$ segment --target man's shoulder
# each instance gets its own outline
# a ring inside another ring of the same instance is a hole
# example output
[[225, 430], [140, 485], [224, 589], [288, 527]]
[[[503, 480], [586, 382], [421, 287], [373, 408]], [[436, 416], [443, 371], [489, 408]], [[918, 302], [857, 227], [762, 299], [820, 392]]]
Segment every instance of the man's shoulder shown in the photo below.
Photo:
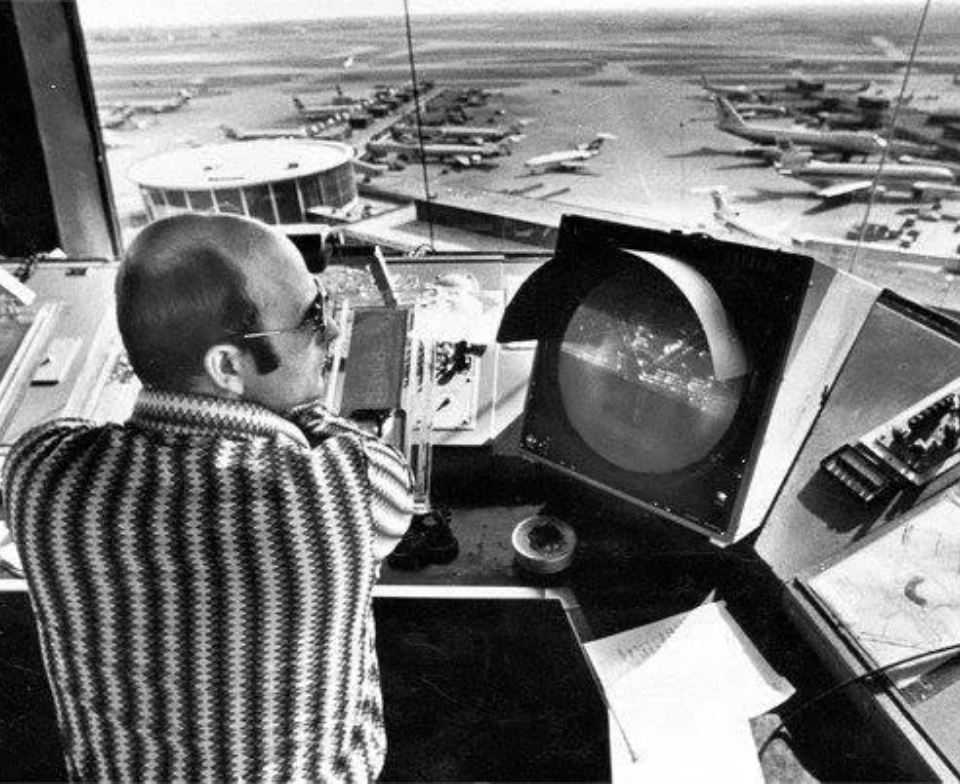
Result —
[[93, 433], [99, 432], [115, 426], [97, 424], [88, 420], [73, 418], [61, 418], [48, 421], [33, 427], [18, 438], [12, 447], [5, 463], [7, 469], [40, 450], [47, 451]]
[[33, 426], [16, 440], [13, 449], [20, 449], [29, 447], [29, 445], [45, 441], [66, 439], [94, 431], [107, 429], [109, 426], [78, 418], [58, 418]]
[[406, 461], [396, 448], [371, 435], [365, 435], [361, 442], [366, 455], [371, 464], [375, 466], [382, 467], [406, 466]]

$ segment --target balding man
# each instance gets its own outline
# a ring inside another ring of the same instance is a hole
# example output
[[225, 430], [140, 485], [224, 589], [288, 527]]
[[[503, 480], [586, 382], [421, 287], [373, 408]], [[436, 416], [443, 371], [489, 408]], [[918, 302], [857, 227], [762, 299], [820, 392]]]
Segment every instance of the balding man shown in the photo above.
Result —
[[8, 519], [25, 568], [71, 776], [86, 780], [370, 780], [379, 774], [386, 749], [370, 599], [380, 563], [405, 532], [411, 516], [410, 471], [396, 452], [321, 407], [322, 372], [335, 331], [323, 291], [290, 241], [265, 226], [239, 217], [186, 215], [154, 223], [141, 232], [121, 264], [116, 286], [118, 323], [132, 366], [145, 385], [130, 419], [121, 425], [62, 419], [36, 428], [19, 441], [8, 459], [4, 484]]

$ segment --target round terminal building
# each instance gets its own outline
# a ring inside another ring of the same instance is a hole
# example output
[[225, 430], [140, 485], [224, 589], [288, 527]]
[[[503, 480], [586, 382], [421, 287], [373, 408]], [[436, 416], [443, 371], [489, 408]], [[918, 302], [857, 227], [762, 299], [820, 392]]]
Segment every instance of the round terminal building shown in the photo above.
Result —
[[356, 206], [358, 199], [353, 163], [354, 149], [348, 145], [331, 141], [284, 139], [264, 139], [208, 145], [174, 150], [140, 161], [129, 170], [128, 177], [139, 186], [150, 221], [184, 212], [227, 213], [243, 215], [271, 224], [298, 224], [336, 217]]

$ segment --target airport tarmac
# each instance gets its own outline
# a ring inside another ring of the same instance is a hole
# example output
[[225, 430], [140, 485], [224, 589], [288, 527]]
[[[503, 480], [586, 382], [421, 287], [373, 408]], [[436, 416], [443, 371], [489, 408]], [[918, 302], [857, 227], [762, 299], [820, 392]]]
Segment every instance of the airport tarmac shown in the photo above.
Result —
[[[492, 90], [485, 113], [501, 109], [495, 121], [506, 124], [523, 119], [522, 138], [490, 169], [456, 170], [438, 163], [426, 166], [430, 190], [447, 196], [472, 191], [523, 192], [523, 199], [544, 199], [573, 211], [585, 207], [690, 228], [715, 226], [711, 189], [720, 187], [742, 223], [779, 238], [803, 233], [841, 239], [866, 217], [866, 204], [857, 201], [825, 210], [808, 185], [778, 175], [772, 167], [734, 154], [747, 144], [714, 128], [715, 110], [698, 84], [697, 69], [709, 70], [713, 77], [749, 80], [746, 70], [767, 81], [788, 70], [770, 66], [788, 51], [827, 64], [844, 56], [840, 43], [792, 34], [788, 48], [782, 32], [763, 40], [740, 28], [720, 25], [712, 38], [653, 29], [641, 41], [613, 28], [570, 42], [575, 26], [557, 28], [531, 48], [523, 30], [507, 31], [485, 50], [472, 38], [495, 22], [450, 20], [427, 27], [416, 50], [422, 62], [418, 74], [452, 86], [472, 84]], [[177, 112], [139, 117], [145, 128], [111, 131], [108, 158], [119, 212], [125, 225], [136, 226], [143, 208], [136, 187], [123, 176], [134, 162], [175, 147], [221, 141], [223, 123], [244, 128], [301, 126], [291, 97], [298, 92], [332, 91], [339, 81], [347, 93], [362, 96], [380, 81], [399, 85], [409, 77], [402, 40], [387, 19], [339, 36], [340, 48], [322, 47], [306, 29], [254, 40], [162, 41], [134, 44], [94, 39], [89, 45], [94, 83], [101, 101], [130, 94], [157, 96], [192, 82], [208, 88]], [[532, 157], [585, 143], [600, 131], [616, 135], [579, 173], [528, 174], [522, 163]], [[937, 255], [956, 255], [955, 226], [923, 222], [911, 249]], [[377, 180], [378, 188], [423, 196], [421, 167], [412, 165], [402, 172], [390, 172]], [[846, 49], [849, 69], [835, 75], [849, 83], [880, 55], [866, 35], [863, 41]], [[868, 221], [898, 226], [915, 204], [877, 200]], [[349, 71], [336, 65], [340, 56], [356, 55], [360, 64]], [[890, 68], [866, 74], [893, 84]], [[956, 203], [944, 202], [944, 213], [957, 212]], [[444, 82], [444, 73], [458, 75], [459, 81]]]

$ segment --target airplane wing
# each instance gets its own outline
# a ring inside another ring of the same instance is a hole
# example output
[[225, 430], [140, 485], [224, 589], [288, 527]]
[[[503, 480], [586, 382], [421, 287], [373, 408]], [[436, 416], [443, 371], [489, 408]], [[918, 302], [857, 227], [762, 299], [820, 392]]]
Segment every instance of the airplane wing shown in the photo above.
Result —
[[859, 180], [857, 181], [845, 182], [832, 185], [817, 191], [816, 195], [821, 198], [827, 200], [839, 199], [840, 198], [869, 190], [871, 186], [871, 180]]

